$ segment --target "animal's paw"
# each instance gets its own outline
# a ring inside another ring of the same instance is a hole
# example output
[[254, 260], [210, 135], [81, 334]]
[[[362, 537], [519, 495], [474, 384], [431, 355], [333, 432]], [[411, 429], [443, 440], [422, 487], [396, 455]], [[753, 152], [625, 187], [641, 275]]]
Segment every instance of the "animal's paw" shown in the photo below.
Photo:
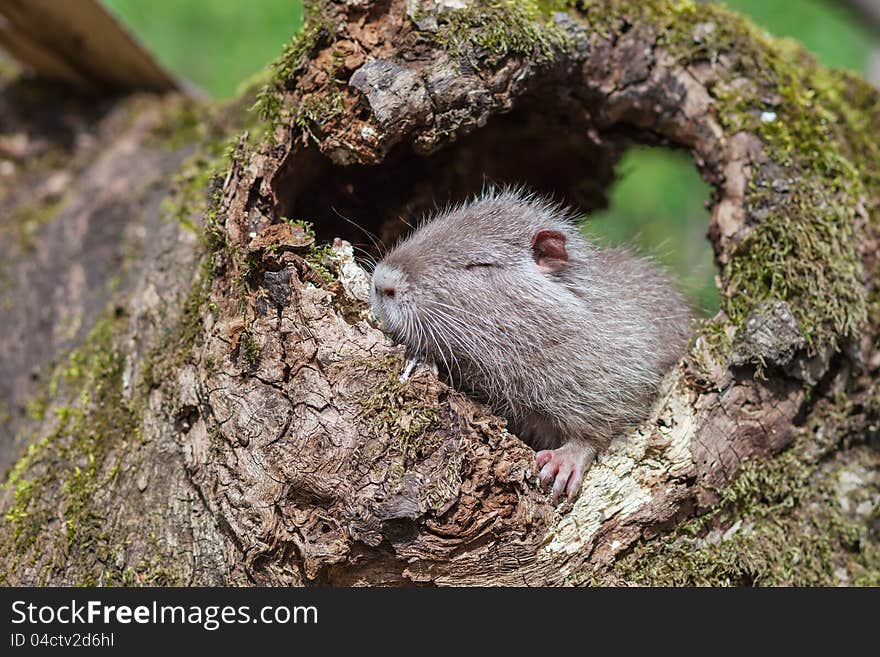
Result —
[[555, 499], [565, 493], [569, 500], [573, 500], [577, 495], [581, 487], [584, 477], [595, 457], [595, 450], [588, 446], [570, 442], [555, 450], [543, 450], [536, 453], [536, 464], [540, 472], [540, 480], [544, 486], [549, 486], [552, 482], [552, 491]]

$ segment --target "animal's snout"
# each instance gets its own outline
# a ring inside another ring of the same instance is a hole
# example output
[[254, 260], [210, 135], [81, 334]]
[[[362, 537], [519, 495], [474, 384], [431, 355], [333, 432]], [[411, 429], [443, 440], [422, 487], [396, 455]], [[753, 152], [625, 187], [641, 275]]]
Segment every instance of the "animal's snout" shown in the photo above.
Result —
[[400, 284], [400, 275], [395, 271], [380, 264], [375, 270], [372, 281], [373, 288], [377, 297], [380, 298], [392, 299], [396, 297], [398, 293]]

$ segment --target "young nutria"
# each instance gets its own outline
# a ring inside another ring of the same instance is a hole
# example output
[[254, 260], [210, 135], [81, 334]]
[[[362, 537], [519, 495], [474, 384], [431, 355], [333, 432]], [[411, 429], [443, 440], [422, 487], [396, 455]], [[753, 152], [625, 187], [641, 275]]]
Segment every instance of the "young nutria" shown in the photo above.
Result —
[[612, 437], [646, 419], [663, 375], [683, 356], [692, 312], [665, 272], [651, 262], [621, 249], [602, 249], [582, 237], [569, 210], [520, 190], [490, 191], [473, 201], [450, 208], [422, 225], [384, 256], [374, 270], [371, 288], [372, 307], [384, 331], [406, 347], [410, 356], [435, 362], [458, 387], [485, 401], [495, 412], [507, 418], [513, 431], [535, 448], [541, 480], [547, 486], [552, 480], [554, 495], [575, 496], [597, 453], [608, 445]]

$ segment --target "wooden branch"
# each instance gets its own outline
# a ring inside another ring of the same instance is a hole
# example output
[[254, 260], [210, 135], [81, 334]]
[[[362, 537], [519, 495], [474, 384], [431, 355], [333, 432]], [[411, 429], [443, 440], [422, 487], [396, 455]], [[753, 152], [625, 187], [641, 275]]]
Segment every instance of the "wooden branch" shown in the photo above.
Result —
[[77, 0], [73, 2], [58, 2], [51, 0], [1, 0], [0, 8], [0, 45], [24, 66], [39, 76], [53, 80], [62, 80], [82, 89], [146, 90], [159, 91], [179, 90], [181, 86], [134, 38], [122, 25], [111, 16], [97, 0]]

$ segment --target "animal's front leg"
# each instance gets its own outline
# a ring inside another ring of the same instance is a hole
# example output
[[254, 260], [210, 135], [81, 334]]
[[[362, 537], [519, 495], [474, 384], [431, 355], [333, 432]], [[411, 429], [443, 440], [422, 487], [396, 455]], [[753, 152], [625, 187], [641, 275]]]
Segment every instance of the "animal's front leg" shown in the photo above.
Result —
[[400, 382], [404, 382], [409, 379], [413, 371], [419, 363], [421, 361], [416, 357], [410, 357], [406, 362], [402, 373], [399, 378]]
[[416, 369], [421, 365], [431, 370], [436, 377], [438, 374], [438, 369], [434, 361], [419, 355], [407, 356], [402, 373], [399, 377], [399, 381], [402, 383], [410, 379]]
[[543, 485], [548, 486], [552, 481], [552, 491], [555, 498], [559, 497], [565, 492], [570, 500], [576, 497], [580, 489], [585, 475], [596, 457], [596, 450], [588, 444], [577, 441], [570, 441], [559, 448], [552, 450], [543, 450], [536, 453], [536, 464], [540, 471], [540, 479]]

